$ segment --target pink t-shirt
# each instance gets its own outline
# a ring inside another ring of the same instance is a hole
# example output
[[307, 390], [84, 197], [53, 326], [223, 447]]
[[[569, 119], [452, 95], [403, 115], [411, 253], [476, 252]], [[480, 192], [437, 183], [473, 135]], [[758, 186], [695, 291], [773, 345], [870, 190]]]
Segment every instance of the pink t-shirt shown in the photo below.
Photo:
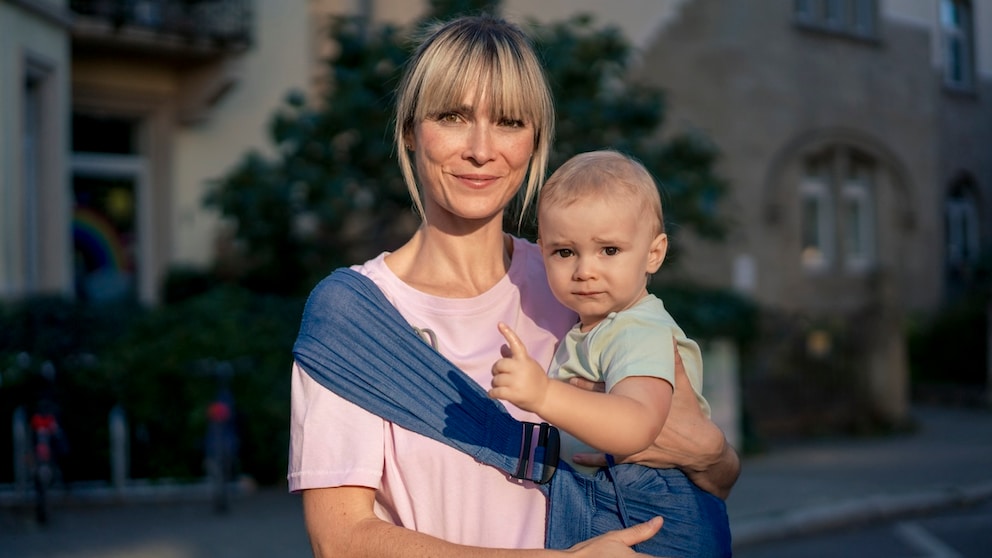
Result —
[[[384, 520], [456, 543], [491, 548], [543, 548], [546, 505], [544, 495], [531, 483], [510, 479], [502, 472], [448, 446], [385, 421], [344, 400], [318, 384], [296, 364], [292, 376], [291, 440], [288, 481], [290, 490], [353, 485], [376, 488], [375, 512]], [[432, 330], [436, 335], [440, 352], [488, 390], [491, 379], [491, 368], [505, 342], [495, 326], [501, 321], [510, 325], [524, 341], [532, 357], [544, 365], [550, 363], [556, 342], [577, 319], [573, 313], [559, 304], [548, 288], [542, 260], [535, 245], [515, 238], [513, 257], [508, 275], [486, 293], [469, 299], [451, 299], [424, 294], [401, 282], [384, 263], [384, 254], [355, 269], [372, 279], [411, 325]], [[536, 416], [506, 404], [511, 414], [520, 420], [539, 421]]]

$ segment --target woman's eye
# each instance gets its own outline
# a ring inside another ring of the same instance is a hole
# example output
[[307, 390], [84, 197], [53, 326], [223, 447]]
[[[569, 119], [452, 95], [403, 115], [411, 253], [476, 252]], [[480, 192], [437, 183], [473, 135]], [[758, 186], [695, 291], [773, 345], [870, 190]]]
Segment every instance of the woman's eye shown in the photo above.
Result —
[[525, 127], [525, 123], [523, 120], [507, 118], [502, 118], [499, 122], [500, 126], [515, 128], [521, 128]]
[[449, 123], [455, 123], [461, 120], [461, 116], [455, 112], [445, 112], [437, 115], [436, 120], [440, 122]]

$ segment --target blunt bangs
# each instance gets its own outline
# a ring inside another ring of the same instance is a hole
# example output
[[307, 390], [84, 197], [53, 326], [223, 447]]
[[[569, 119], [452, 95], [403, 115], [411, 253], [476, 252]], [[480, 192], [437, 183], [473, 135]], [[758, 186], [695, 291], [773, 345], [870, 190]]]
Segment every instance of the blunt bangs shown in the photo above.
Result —
[[505, 118], [525, 121], [539, 134], [546, 126], [549, 104], [542, 94], [544, 88], [543, 75], [534, 76], [540, 69], [527, 65], [516, 45], [497, 41], [490, 37], [487, 41], [467, 41], [463, 44], [453, 43], [439, 48], [434, 63], [425, 65], [422, 78], [415, 86], [419, 91], [419, 101], [411, 116], [415, 123], [462, 106], [467, 94], [474, 93], [477, 101], [485, 98], [491, 107], [490, 118], [494, 120]]

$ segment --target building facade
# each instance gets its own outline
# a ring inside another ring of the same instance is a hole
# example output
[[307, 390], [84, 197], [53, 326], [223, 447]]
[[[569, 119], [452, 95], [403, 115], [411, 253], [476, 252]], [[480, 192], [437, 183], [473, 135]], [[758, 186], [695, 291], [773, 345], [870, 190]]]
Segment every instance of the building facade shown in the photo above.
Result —
[[[684, 235], [681, 279], [738, 290], [779, 315], [781, 321], [766, 333], [757, 374], [771, 378], [750, 396], [767, 415], [782, 397], [808, 398], [782, 414], [786, 421], [797, 407], [815, 407], [831, 397], [830, 389], [847, 389], [863, 396], [871, 413], [887, 423], [901, 423], [908, 414], [909, 371], [905, 331], [910, 315], [930, 314], [982, 280], [976, 270], [989, 253], [992, 182], [992, 8], [986, 3], [957, 0], [783, 0], [764, 2], [698, 0], [683, 3], [677, 15], [643, 43], [637, 77], [667, 92], [669, 131], [699, 133], [721, 151], [720, 173], [730, 181], [730, 192], [720, 208], [731, 230], [725, 243], [709, 243]], [[824, 409], [824, 414], [865, 414], [862, 410]], [[795, 358], [797, 342], [805, 343], [802, 358]], [[847, 388], [825, 385], [832, 382], [847, 383]]]
[[[619, 27], [635, 48], [632, 78], [654, 85], [667, 93], [667, 124], [663, 132], [696, 132], [720, 150], [719, 172], [731, 187], [719, 208], [731, 230], [725, 243], [706, 242], [683, 230], [679, 266], [665, 275], [709, 286], [735, 289], [767, 307], [809, 324], [809, 352], [829, 354], [832, 338], [818, 323], [842, 323], [866, 356], [853, 367], [866, 369], [864, 390], [885, 401], [881, 414], [897, 418], [906, 414], [907, 370], [904, 329], [907, 314], [933, 312], [981, 278], [976, 272], [992, 241], [992, 5], [974, 0], [584, 0], [504, 0], [503, 14], [518, 21], [550, 22], [589, 12], [599, 24]], [[211, 181], [225, 174], [248, 150], [271, 151], [267, 129], [272, 114], [290, 90], [314, 91], [323, 84], [323, 60], [335, 47], [325, 36], [328, 16], [348, 14], [404, 26], [422, 15], [428, 3], [399, 0], [188, 0], [0, 0], [0, 298], [55, 292], [93, 300], [132, 296], [146, 303], [157, 303], [164, 275], [172, 265], [208, 267], [222, 223], [202, 203]]]
[[201, 207], [210, 180], [222, 175], [249, 149], [268, 150], [266, 124], [287, 91], [306, 87], [313, 56], [308, 2], [301, 0], [256, 3], [249, 0], [71, 0], [0, 0], [0, 41], [3, 47], [0, 81], [2, 147], [0, 154], [0, 196], [4, 214], [0, 244], [0, 297], [21, 297], [39, 293], [59, 293], [91, 301], [128, 297], [155, 304], [167, 269], [175, 265], [208, 265], [219, 222]]
[[992, 169], [992, 103], [989, 99], [990, 45], [978, 30], [992, 28], [992, 15], [979, 3], [944, 0], [897, 2], [811, 0], [752, 3], [700, 1], [686, 3], [677, 19], [647, 45], [640, 77], [666, 90], [670, 106], [669, 121], [674, 128], [700, 131], [721, 149], [721, 173], [731, 181], [731, 193], [723, 209], [734, 231], [723, 246], [689, 243], [686, 274], [726, 287], [735, 287], [769, 306], [818, 312], [852, 310], [889, 296], [907, 311], [936, 309], [946, 298], [956, 277], [963, 278], [989, 243], [988, 198]]

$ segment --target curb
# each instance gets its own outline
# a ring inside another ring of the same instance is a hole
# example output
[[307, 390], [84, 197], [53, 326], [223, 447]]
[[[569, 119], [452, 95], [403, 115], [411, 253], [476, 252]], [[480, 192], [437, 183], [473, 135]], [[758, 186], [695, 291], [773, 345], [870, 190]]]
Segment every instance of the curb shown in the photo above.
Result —
[[881, 494], [840, 502], [784, 511], [779, 514], [769, 514], [759, 518], [739, 520], [731, 525], [734, 548], [813, 532], [836, 529], [856, 524], [893, 518], [941, 509], [974, 504], [992, 498], [992, 481], [965, 486], [957, 486], [898, 495]]
[[[61, 506], [182, 502], [187, 501], [207, 501], [213, 497], [214, 485], [209, 481], [204, 480], [193, 482], [162, 481], [150, 482], [138, 480], [130, 482], [118, 489], [104, 482], [75, 482], [70, 485], [53, 488], [50, 494], [53, 503]], [[0, 485], [0, 509], [21, 507], [34, 505], [34, 490], [29, 488], [19, 490], [13, 485]], [[228, 483], [229, 496], [236, 498], [251, 494], [257, 489], [251, 479], [244, 477]]]

